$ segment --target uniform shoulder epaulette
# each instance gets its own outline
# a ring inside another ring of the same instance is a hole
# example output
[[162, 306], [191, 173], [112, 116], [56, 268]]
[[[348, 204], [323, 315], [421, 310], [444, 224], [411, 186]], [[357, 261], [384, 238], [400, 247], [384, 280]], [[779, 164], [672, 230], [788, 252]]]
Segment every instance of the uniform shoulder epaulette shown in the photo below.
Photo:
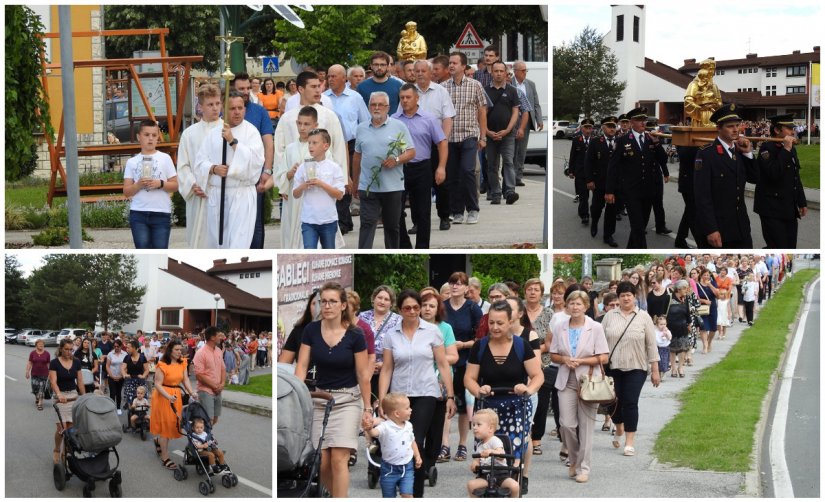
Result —
[[714, 144], [712, 143], [708, 143], [699, 147], [699, 150], [703, 150], [708, 148], [712, 146]]

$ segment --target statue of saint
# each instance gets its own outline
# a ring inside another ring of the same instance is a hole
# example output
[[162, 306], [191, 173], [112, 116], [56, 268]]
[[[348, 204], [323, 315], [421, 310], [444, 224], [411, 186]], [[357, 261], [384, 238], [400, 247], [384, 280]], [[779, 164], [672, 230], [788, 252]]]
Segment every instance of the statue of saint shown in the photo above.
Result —
[[411, 60], [426, 59], [427, 55], [427, 47], [425, 39], [417, 31], [417, 23], [411, 21], [405, 24], [405, 30], [402, 30], [400, 39], [398, 44], [397, 51], [398, 60]]
[[721, 94], [713, 79], [716, 65], [714, 59], [707, 59], [700, 64], [700, 69], [695, 78], [687, 87], [684, 99], [684, 106], [687, 116], [691, 118], [691, 125], [697, 127], [713, 127], [714, 125], [710, 118], [713, 113], [722, 106]]

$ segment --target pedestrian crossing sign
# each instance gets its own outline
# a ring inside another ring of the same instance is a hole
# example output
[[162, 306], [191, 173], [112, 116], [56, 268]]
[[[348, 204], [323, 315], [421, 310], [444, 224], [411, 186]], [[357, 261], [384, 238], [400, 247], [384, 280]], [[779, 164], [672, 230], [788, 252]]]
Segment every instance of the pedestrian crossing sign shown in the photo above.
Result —
[[264, 57], [263, 60], [263, 69], [264, 73], [279, 73], [279, 61], [278, 57]]
[[458, 40], [454, 46], [458, 49], [480, 49], [485, 48], [481, 38], [471, 23], [468, 22], [464, 28]]

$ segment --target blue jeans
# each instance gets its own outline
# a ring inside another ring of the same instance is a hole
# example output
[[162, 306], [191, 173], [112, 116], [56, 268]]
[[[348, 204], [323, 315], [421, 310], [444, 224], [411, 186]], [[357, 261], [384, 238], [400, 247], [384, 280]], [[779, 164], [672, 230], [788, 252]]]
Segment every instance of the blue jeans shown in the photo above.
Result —
[[250, 249], [263, 249], [265, 236], [264, 219], [264, 193], [257, 193], [256, 221], [255, 222], [253, 237]]
[[169, 240], [171, 229], [171, 214], [163, 212], [139, 211], [131, 210], [129, 217], [129, 222], [135, 247], [137, 249], [168, 249]]
[[318, 224], [302, 223], [301, 226], [304, 248], [307, 249], [316, 249], [320, 239], [322, 249], [334, 249], [336, 233], [338, 226], [337, 220], [326, 224]]
[[397, 490], [402, 495], [413, 495], [414, 460], [411, 460], [407, 465], [393, 465], [382, 461], [381, 465], [380, 484], [383, 498], [396, 498]]
[[446, 182], [449, 193], [450, 212], [452, 215], [463, 214], [465, 210], [470, 211], [478, 211], [478, 186], [475, 173], [478, 140], [474, 136], [459, 142], [448, 142], [448, 158], [446, 168], [447, 172]]

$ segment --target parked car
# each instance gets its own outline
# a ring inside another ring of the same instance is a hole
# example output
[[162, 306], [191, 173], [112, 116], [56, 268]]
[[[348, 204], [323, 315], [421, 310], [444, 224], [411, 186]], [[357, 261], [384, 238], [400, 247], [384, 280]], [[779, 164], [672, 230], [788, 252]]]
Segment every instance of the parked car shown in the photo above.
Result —
[[63, 328], [60, 332], [57, 337], [57, 341], [58, 343], [65, 338], [72, 340], [79, 336], [84, 337], [87, 330], [79, 328]]
[[24, 329], [18, 333], [16, 340], [16, 344], [17, 343], [25, 345], [29, 337], [37, 337], [46, 331], [35, 329]]
[[562, 120], [558, 121], [553, 121], [553, 137], [556, 139], [563, 139], [565, 136], [565, 131], [566, 127], [570, 124], [570, 121]]
[[18, 330], [14, 328], [5, 328], [5, 343], [12, 343], [12, 344], [16, 343], [16, 337], [18, 333]]
[[572, 123], [568, 124], [564, 131], [564, 138], [568, 139], [572, 139], [573, 137], [579, 129], [579, 125], [576, 123]]
[[33, 337], [35, 336], [29, 337], [26, 341], [26, 346], [35, 346], [36, 342], [42, 340], [45, 346], [57, 346], [58, 344], [57, 337], [60, 332], [58, 331], [43, 331], [40, 336]]

